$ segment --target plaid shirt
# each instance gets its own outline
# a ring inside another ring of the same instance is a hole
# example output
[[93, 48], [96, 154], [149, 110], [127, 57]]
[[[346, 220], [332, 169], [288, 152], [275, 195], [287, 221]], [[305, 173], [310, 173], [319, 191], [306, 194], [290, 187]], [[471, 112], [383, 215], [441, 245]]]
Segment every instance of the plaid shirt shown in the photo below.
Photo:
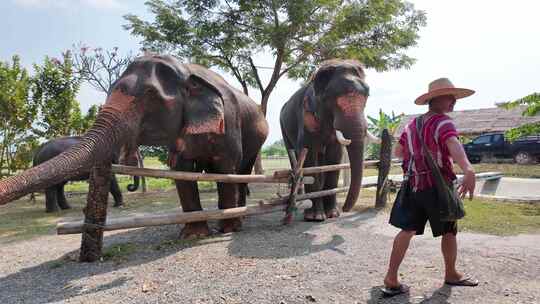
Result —
[[[424, 122], [423, 133], [424, 140], [434, 159], [441, 170], [442, 175], [450, 182], [457, 178], [453, 170], [453, 163], [446, 142], [451, 137], [457, 137], [458, 133], [451, 118], [449, 116], [441, 114], [435, 114]], [[405, 174], [412, 156], [414, 160], [409, 179], [410, 183], [413, 187], [413, 191], [418, 191], [428, 189], [434, 186], [433, 178], [422, 152], [422, 145], [417, 134], [416, 125], [416, 118], [407, 124], [403, 132], [400, 137], [399, 142], [403, 148], [403, 163], [402, 167]]]

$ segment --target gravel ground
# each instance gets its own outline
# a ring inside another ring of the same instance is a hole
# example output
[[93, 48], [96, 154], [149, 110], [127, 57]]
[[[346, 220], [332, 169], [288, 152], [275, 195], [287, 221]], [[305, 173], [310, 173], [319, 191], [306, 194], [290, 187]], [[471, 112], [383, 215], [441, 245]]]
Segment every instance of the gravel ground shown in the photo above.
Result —
[[71, 260], [76, 255], [80, 242], [80, 235], [42, 237], [27, 241], [0, 245], [0, 303], [276, 303], [540, 303], [540, 235], [523, 235], [511, 237], [501, 237], [464, 233], [459, 235], [460, 254], [458, 260], [460, 268], [475, 275], [482, 283], [476, 288], [442, 286], [442, 260], [438, 240], [429, 236], [415, 237], [402, 268], [402, 281], [411, 286], [411, 295], [384, 299], [379, 290], [384, 274], [395, 230], [386, 223], [388, 214], [371, 212], [362, 213], [345, 213], [338, 219], [319, 224], [302, 222], [299, 217], [292, 226], [284, 227], [279, 224], [280, 214], [245, 219], [243, 231], [235, 234], [219, 235], [202, 240], [186, 242], [177, 241], [179, 226], [168, 226], [130, 230], [105, 234], [105, 245], [107, 249], [116, 244], [132, 243], [135, 249], [129, 256], [95, 263], [78, 263]]

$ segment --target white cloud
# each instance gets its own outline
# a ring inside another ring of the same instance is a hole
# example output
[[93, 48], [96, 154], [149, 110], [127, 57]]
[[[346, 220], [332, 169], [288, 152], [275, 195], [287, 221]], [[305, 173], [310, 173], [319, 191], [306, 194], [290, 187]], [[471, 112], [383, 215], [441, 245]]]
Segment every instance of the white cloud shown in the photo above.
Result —
[[16, 4], [24, 7], [35, 8], [70, 8], [83, 6], [87, 7], [91, 7], [97, 9], [115, 9], [122, 8], [123, 4], [118, 0], [11, 0]]

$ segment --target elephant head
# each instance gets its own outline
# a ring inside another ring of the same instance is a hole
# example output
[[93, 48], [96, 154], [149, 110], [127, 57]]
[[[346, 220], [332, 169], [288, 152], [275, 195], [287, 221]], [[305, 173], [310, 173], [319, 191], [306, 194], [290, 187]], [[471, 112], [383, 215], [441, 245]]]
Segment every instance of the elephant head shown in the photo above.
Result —
[[212, 133], [220, 134], [224, 132], [224, 107], [221, 93], [226, 83], [222, 78], [202, 67], [195, 65], [182, 64], [173, 57], [152, 55], [138, 58], [130, 64], [113, 86], [92, 127], [83, 137], [82, 141], [65, 152], [42, 164], [25, 171], [19, 175], [0, 180], [0, 205], [21, 197], [26, 194], [49, 186], [88, 170], [96, 163], [110, 162], [115, 149], [121, 147], [123, 164], [134, 164], [134, 157], [138, 145], [175, 146], [182, 135]]
[[[363, 67], [359, 62], [352, 60], [330, 60], [323, 63], [320, 68], [313, 73], [310, 80], [314, 93], [315, 109], [312, 113], [318, 116], [315, 120], [319, 122], [320, 134], [332, 134], [341, 143], [347, 146], [351, 167], [351, 184], [342, 210], [347, 211], [353, 207], [359, 195], [362, 180], [364, 141], [367, 133], [367, 122], [364, 115], [364, 111], [369, 93], [369, 88], [365, 81], [365, 75]], [[309, 110], [304, 113], [304, 119], [309, 119]], [[306, 127], [309, 127], [309, 123], [305, 122]]]

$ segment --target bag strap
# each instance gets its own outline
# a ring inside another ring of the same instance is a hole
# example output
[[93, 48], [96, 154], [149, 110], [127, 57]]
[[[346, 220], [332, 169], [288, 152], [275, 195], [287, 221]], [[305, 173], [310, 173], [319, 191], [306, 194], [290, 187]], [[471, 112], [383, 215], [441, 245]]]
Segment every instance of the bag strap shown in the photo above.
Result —
[[427, 162], [428, 167], [429, 167], [435, 182], [444, 182], [446, 181], [441, 172], [439, 166], [435, 162], [432, 156], [431, 152], [428, 148], [423, 139], [423, 125], [424, 115], [420, 115], [422, 116], [417, 117], [416, 124], [417, 134], [421, 143], [422, 147], [423, 153]]

